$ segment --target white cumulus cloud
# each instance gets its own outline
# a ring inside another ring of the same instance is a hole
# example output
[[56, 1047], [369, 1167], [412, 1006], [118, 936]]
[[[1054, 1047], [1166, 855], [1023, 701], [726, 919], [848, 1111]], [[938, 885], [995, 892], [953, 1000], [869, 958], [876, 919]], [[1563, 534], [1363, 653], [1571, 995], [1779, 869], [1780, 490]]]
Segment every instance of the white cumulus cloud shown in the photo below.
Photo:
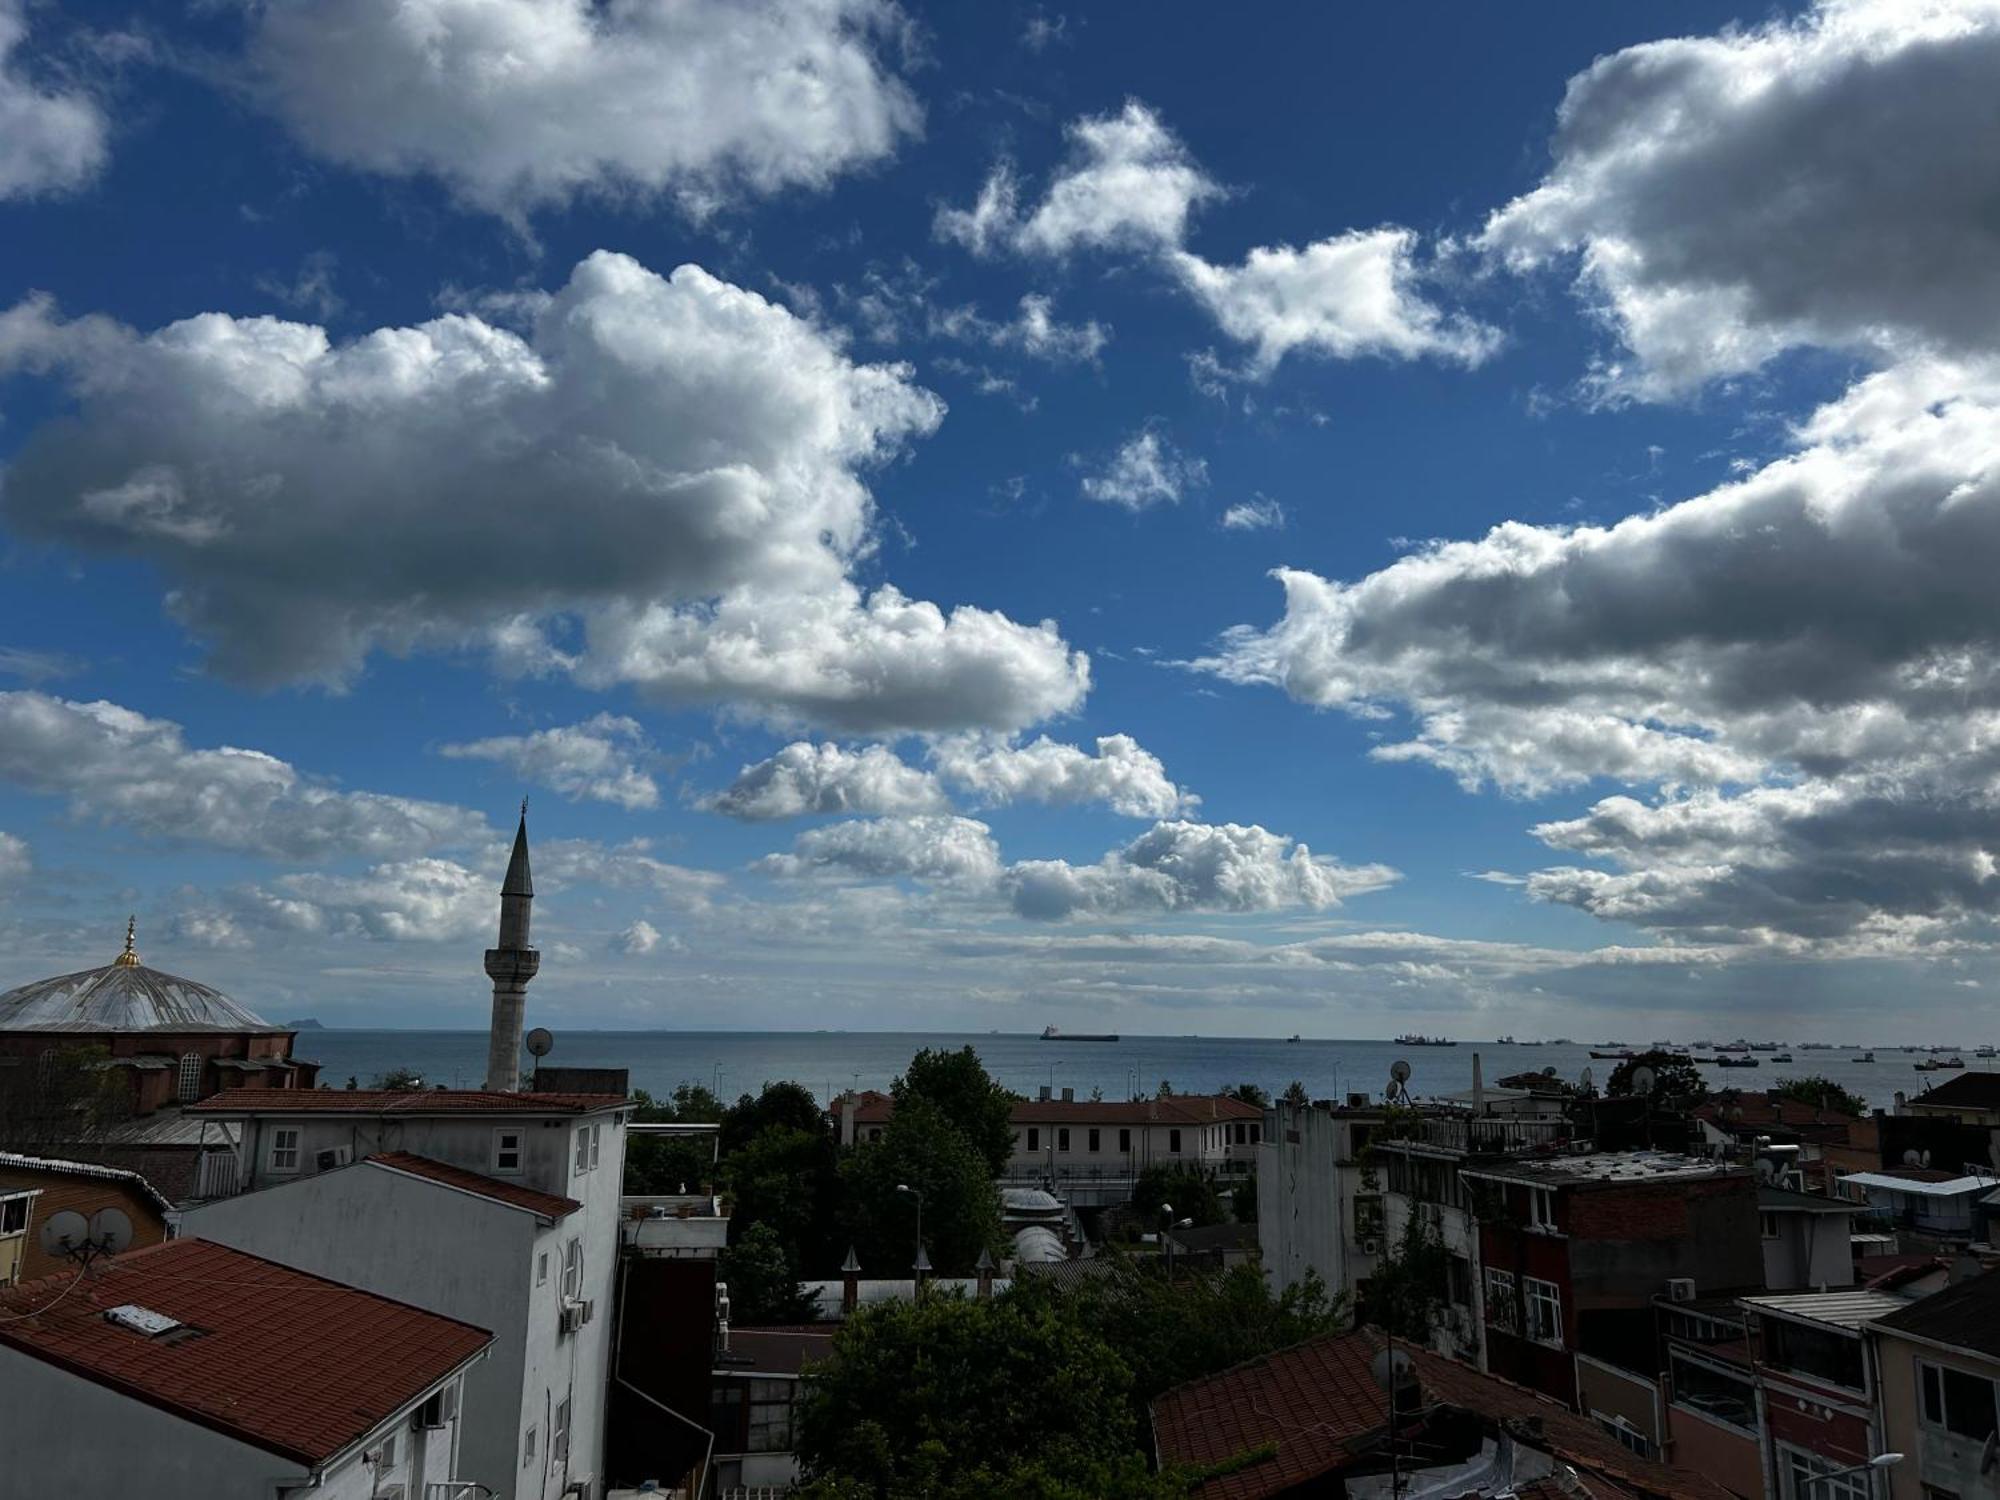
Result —
[[75, 189], [94, 178], [108, 157], [108, 123], [98, 103], [86, 93], [36, 81], [23, 61], [28, 29], [24, 0], [0, 0], [0, 201]]
[[1010, 744], [990, 736], [951, 737], [939, 742], [932, 751], [936, 772], [942, 780], [969, 793], [985, 807], [1030, 801], [1059, 807], [1101, 803], [1120, 815], [1159, 819], [1191, 812], [1201, 799], [1172, 782], [1161, 760], [1125, 734], [1097, 738], [1095, 755], [1079, 746], [1055, 742], [1045, 735], [1025, 744]]
[[946, 812], [950, 803], [932, 776], [903, 762], [887, 746], [875, 745], [852, 751], [833, 743], [800, 742], [785, 746], [774, 755], [743, 768], [728, 788], [699, 802], [703, 808], [747, 821], [764, 821], [816, 814], [901, 814]]
[[439, 753], [449, 758], [489, 760], [504, 766], [524, 780], [547, 786], [569, 798], [605, 801], [632, 811], [658, 806], [659, 794], [655, 780], [641, 767], [653, 754], [642, 726], [631, 718], [603, 713], [577, 724], [546, 729], [519, 736], [503, 736], [439, 746]]
[[1178, 503], [1185, 493], [1207, 482], [1206, 461], [1183, 454], [1158, 430], [1149, 427], [1131, 435], [1100, 468], [1084, 474], [1079, 485], [1085, 497], [1138, 512], [1160, 503]]

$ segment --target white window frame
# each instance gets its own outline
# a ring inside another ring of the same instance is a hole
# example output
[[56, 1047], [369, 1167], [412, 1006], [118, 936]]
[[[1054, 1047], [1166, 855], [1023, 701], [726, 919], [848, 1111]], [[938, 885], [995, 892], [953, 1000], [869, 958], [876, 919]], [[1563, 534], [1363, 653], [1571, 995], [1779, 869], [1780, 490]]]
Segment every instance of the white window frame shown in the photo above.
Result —
[[1559, 1349], [1563, 1347], [1561, 1289], [1557, 1284], [1525, 1276], [1522, 1280], [1522, 1305], [1526, 1313], [1526, 1337], [1535, 1342]]
[[593, 1123], [589, 1128], [588, 1170], [595, 1171], [600, 1163], [602, 1123]]
[[[303, 1157], [303, 1128], [298, 1126], [273, 1126], [268, 1157], [269, 1170], [274, 1173], [295, 1174], [300, 1171]], [[284, 1144], [287, 1137], [291, 1138], [289, 1148]], [[287, 1150], [289, 1150], [289, 1161], [283, 1160]]]
[[580, 1175], [588, 1172], [590, 1168], [589, 1125], [579, 1125], [576, 1129], [574, 1139], [573, 1168], [574, 1174]]
[[571, 1399], [567, 1395], [555, 1404], [551, 1425], [550, 1456], [553, 1461], [566, 1464], [569, 1457], [571, 1409]]
[[[1949, 1426], [1949, 1403], [1944, 1387], [1943, 1377], [1947, 1369], [1966, 1378], [1987, 1380], [1992, 1390], [1995, 1406], [1996, 1429], [2000, 1431], [2000, 1382], [1974, 1371], [1942, 1365], [1932, 1360], [1916, 1358], [1916, 1412], [1920, 1426], [1926, 1431], [1938, 1434], [1953, 1441], [1970, 1443], [1978, 1441]], [[1937, 1383], [1938, 1401], [1938, 1417], [1933, 1421], [1928, 1409], [1925, 1393], [1926, 1372], [1934, 1372]]]
[[[508, 1176], [518, 1175], [524, 1170], [525, 1152], [525, 1131], [518, 1127], [499, 1127], [494, 1130], [491, 1160], [491, 1170], [495, 1175]], [[511, 1166], [503, 1159], [510, 1154], [513, 1158]], [[513, 1143], [511, 1147], [505, 1144], [509, 1139]]]
[[1779, 1217], [1775, 1212], [1761, 1211], [1759, 1217], [1760, 1237], [1765, 1240], [1774, 1240], [1779, 1238]]
[[376, 1455], [376, 1481], [392, 1477], [397, 1463], [397, 1447], [396, 1434], [392, 1432], [385, 1435]]
[[538, 1253], [534, 1283], [538, 1287], [545, 1285], [548, 1279], [549, 1257], [547, 1251]]
[[565, 1244], [560, 1286], [560, 1294], [563, 1302], [573, 1304], [582, 1299], [583, 1266], [583, 1245], [580, 1237], [573, 1237]]
[[[1487, 1266], [1484, 1281], [1484, 1306], [1485, 1322], [1506, 1332], [1519, 1334], [1520, 1303], [1518, 1283], [1513, 1273]], [[1495, 1315], [1503, 1306], [1510, 1314], [1503, 1320]]]
[[[32, 1218], [32, 1205], [36, 1193], [30, 1191], [18, 1193], [0, 1200], [0, 1238], [15, 1238], [25, 1236]], [[16, 1210], [17, 1204], [20, 1221], [18, 1228], [10, 1229], [6, 1227], [6, 1217]]]
[[523, 1455], [522, 1468], [530, 1468], [536, 1460], [538, 1439], [537, 1425], [531, 1424], [525, 1429], [523, 1443]]
[[1527, 1189], [1529, 1210], [1529, 1224], [1535, 1229], [1547, 1231], [1556, 1230], [1553, 1189], [1532, 1186]]
[[[1775, 1445], [1781, 1500], [1875, 1500], [1872, 1469], [1863, 1468], [1860, 1472], [1846, 1472], [1850, 1466], [1836, 1463], [1791, 1444], [1780, 1442]], [[1802, 1468], [1806, 1483], [1800, 1483]]]

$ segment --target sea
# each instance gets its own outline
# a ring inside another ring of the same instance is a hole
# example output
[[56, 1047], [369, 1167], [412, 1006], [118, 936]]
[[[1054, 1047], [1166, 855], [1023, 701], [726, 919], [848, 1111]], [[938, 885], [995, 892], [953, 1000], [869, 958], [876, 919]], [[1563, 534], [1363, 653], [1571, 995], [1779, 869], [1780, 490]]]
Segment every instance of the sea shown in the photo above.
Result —
[[[1176, 1092], [1213, 1092], [1252, 1082], [1275, 1095], [1297, 1080], [1313, 1098], [1382, 1097], [1395, 1062], [1408, 1062], [1410, 1093], [1433, 1098], [1471, 1087], [1475, 1056], [1489, 1085], [1515, 1073], [1552, 1069], [1566, 1081], [1604, 1083], [1618, 1062], [1592, 1058], [1584, 1043], [1459, 1041], [1450, 1046], [1414, 1046], [1393, 1041], [1128, 1035], [1113, 1041], [1052, 1040], [1021, 1033], [628, 1031], [567, 1030], [558, 1033], [548, 1065], [626, 1068], [632, 1085], [659, 1096], [683, 1082], [705, 1084], [726, 1100], [776, 1081], [796, 1081], [827, 1102], [848, 1088], [886, 1089], [921, 1049], [972, 1046], [996, 1081], [1031, 1098], [1041, 1087], [1115, 1099], [1155, 1093], [1164, 1082]], [[487, 1036], [484, 1031], [323, 1029], [301, 1031], [295, 1051], [321, 1065], [320, 1081], [337, 1088], [353, 1077], [361, 1087], [392, 1068], [412, 1068], [433, 1086], [476, 1087], [483, 1081]], [[1765, 1052], [1756, 1068], [1701, 1068], [1711, 1088], [1761, 1089], [1783, 1078], [1820, 1074], [1876, 1107], [1889, 1108], [1897, 1091], [1913, 1094], [1956, 1074], [1914, 1070], [1924, 1054], [1878, 1049], [1869, 1063], [1858, 1049], [1794, 1050], [1792, 1063], [1773, 1063]], [[2000, 1069], [2000, 1062], [1965, 1053], [1968, 1068]]]

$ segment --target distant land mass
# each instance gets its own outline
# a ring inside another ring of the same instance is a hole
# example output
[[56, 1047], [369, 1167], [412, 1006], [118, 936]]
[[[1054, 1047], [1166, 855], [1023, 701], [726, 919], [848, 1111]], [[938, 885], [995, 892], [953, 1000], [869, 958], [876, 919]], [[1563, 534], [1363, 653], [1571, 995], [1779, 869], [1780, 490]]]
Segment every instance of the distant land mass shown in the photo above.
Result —
[[289, 1028], [297, 1030], [323, 1030], [327, 1028], [315, 1018], [302, 1018], [285, 1021], [284, 1025]]

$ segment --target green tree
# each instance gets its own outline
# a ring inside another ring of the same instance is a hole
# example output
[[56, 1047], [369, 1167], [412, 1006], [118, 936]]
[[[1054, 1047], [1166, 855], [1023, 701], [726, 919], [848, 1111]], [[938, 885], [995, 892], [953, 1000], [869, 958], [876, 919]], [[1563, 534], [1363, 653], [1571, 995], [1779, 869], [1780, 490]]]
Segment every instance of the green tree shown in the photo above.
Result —
[[1394, 1249], [1382, 1258], [1367, 1282], [1366, 1320], [1406, 1339], [1427, 1342], [1449, 1299], [1449, 1272], [1451, 1256], [1440, 1235], [1423, 1213], [1412, 1212]]
[[1156, 1164], [1146, 1168], [1135, 1182], [1131, 1203], [1132, 1212], [1148, 1232], [1160, 1226], [1163, 1205], [1172, 1204], [1174, 1220], [1191, 1219], [1196, 1227], [1221, 1223], [1224, 1218], [1221, 1198], [1213, 1179], [1205, 1173], [1187, 1166]]
[[1010, 1115], [1016, 1097], [989, 1076], [972, 1045], [957, 1050], [925, 1049], [914, 1055], [906, 1073], [895, 1080], [891, 1091], [899, 1109], [914, 1097], [928, 1100], [959, 1128], [987, 1162], [990, 1174], [997, 1177], [1005, 1170], [1012, 1156], [1014, 1135]]
[[400, 1091], [416, 1090], [424, 1087], [424, 1079], [416, 1069], [406, 1066], [398, 1066], [376, 1075], [371, 1082], [370, 1087], [377, 1090]]
[[1863, 1115], [1867, 1107], [1863, 1098], [1848, 1091], [1827, 1077], [1814, 1075], [1780, 1080], [1769, 1091], [1772, 1096], [1788, 1099], [1817, 1108], [1855, 1117]]
[[1257, 1175], [1253, 1172], [1243, 1177], [1232, 1187], [1230, 1195], [1231, 1214], [1235, 1221], [1242, 1224], [1255, 1224], [1257, 1219]]
[[810, 1091], [795, 1082], [766, 1083], [759, 1095], [742, 1094], [736, 1103], [721, 1115], [720, 1150], [725, 1157], [770, 1126], [781, 1125], [809, 1132], [829, 1133], [827, 1114]]
[[1642, 1053], [1623, 1061], [1614, 1069], [1605, 1085], [1605, 1093], [1612, 1098], [1634, 1095], [1633, 1075], [1641, 1066], [1652, 1069], [1654, 1077], [1647, 1095], [1655, 1101], [1682, 1100], [1698, 1103], [1708, 1096], [1708, 1088], [1693, 1061], [1684, 1054], [1655, 1049]]
[[816, 1314], [816, 1299], [800, 1285], [797, 1263], [771, 1225], [759, 1222], [750, 1226], [735, 1244], [722, 1251], [718, 1258], [718, 1279], [729, 1287], [731, 1321], [742, 1326], [807, 1322]]
[[[662, 1194], [699, 1191], [716, 1178], [716, 1142], [707, 1136], [678, 1137], [636, 1132], [628, 1137], [623, 1184], [625, 1193]], [[716, 1123], [723, 1113], [719, 1102], [705, 1086], [683, 1082], [663, 1101], [642, 1089], [634, 1091], [633, 1123]]]
[[1282, 1096], [1284, 1102], [1296, 1106], [1302, 1107], [1310, 1104], [1310, 1098], [1306, 1089], [1301, 1080], [1294, 1080], [1287, 1087]]
[[732, 1199], [731, 1234], [738, 1239], [752, 1224], [771, 1228], [796, 1270], [830, 1271], [840, 1255], [837, 1219], [841, 1193], [836, 1150], [827, 1132], [810, 1132], [775, 1123], [741, 1146], [723, 1162], [723, 1179]]
[[1226, 1096], [1258, 1108], [1268, 1108], [1271, 1103], [1270, 1096], [1266, 1090], [1257, 1084], [1245, 1082], [1240, 1083], [1230, 1090]]
[[933, 1102], [913, 1097], [895, 1111], [880, 1140], [860, 1144], [842, 1159], [839, 1169], [849, 1236], [864, 1264], [877, 1274], [892, 1274], [911, 1264], [916, 1248], [917, 1199], [898, 1190], [903, 1184], [921, 1191], [923, 1234], [933, 1266], [940, 1275], [969, 1274], [982, 1250], [996, 1249], [1000, 1241], [999, 1203], [986, 1160]]
[[1178, 1493], [1153, 1486], [1132, 1461], [1140, 1458], [1141, 1432], [1129, 1366], [1057, 1297], [972, 1299], [943, 1294], [863, 1309], [836, 1334], [830, 1360], [815, 1367], [801, 1406], [798, 1451], [814, 1499], [981, 1500], [998, 1495], [1070, 1500], [1106, 1495], [1136, 1499]]

